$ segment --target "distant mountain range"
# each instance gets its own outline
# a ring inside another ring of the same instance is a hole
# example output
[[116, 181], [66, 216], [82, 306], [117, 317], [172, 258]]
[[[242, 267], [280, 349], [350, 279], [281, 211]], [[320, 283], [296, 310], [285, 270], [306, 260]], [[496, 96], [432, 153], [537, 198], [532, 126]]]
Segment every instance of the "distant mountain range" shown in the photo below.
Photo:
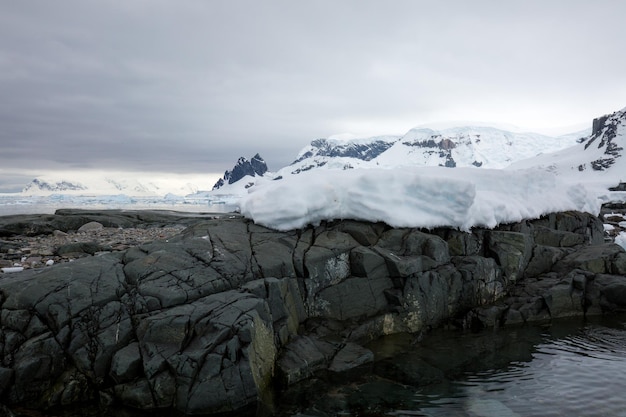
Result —
[[541, 153], [548, 153], [574, 145], [577, 139], [583, 137], [585, 133], [556, 137], [551, 137], [534, 133], [518, 133], [490, 127], [468, 126], [437, 130], [422, 128], [412, 129], [402, 137], [386, 136], [344, 141], [340, 140], [320, 139], [314, 141], [300, 153], [295, 161], [284, 170], [294, 174], [321, 166], [351, 168], [413, 166], [441, 166], [445, 167], [470, 166], [492, 168], [504, 168], [513, 162], [532, 157]]
[[[217, 182], [213, 188], [214, 192], [236, 194], [253, 185], [259, 178], [270, 179], [279, 179], [289, 175], [296, 175], [307, 171], [319, 169], [394, 168], [413, 166], [437, 166], [448, 167], [505, 168], [513, 163], [574, 146], [586, 140], [591, 130], [555, 137], [534, 133], [509, 131], [493, 127], [477, 126], [465, 126], [436, 130], [422, 127], [413, 129], [402, 136], [381, 136], [359, 139], [317, 139], [301, 150], [294, 161], [289, 165], [271, 173], [258, 153], [250, 162], [243, 158]], [[256, 160], [261, 169], [256, 170], [251, 162]]]
[[199, 188], [196, 184], [188, 183], [178, 183], [172, 191], [172, 186], [163, 179], [153, 178], [130, 178], [120, 175], [91, 175], [80, 179], [70, 178], [57, 178], [53, 176], [44, 176], [33, 179], [22, 191], [22, 195], [42, 196], [54, 194], [83, 195], [117, 195], [122, 194], [130, 196], [161, 196], [173, 191], [177, 194], [184, 195], [197, 192]]

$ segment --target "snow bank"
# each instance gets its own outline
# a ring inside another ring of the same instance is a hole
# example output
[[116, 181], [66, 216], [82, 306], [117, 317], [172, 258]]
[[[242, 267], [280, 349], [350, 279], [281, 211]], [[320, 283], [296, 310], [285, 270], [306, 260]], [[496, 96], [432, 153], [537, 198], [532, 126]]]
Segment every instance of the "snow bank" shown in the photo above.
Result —
[[619, 245], [626, 250], [626, 232], [620, 232], [620, 234], [616, 236], [614, 242]]
[[310, 224], [317, 225], [323, 220], [350, 219], [376, 222], [381, 221], [395, 227], [426, 227], [449, 226], [467, 230], [475, 226], [494, 227], [499, 224], [537, 217], [547, 213], [568, 210], [576, 210], [599, 213], [600, 201], [582, 185], [568, 182], [546, 172], [535, 170], [505, 171], [488, 169], [423, 167], [402, 169], [332, 170], [308, 172], [274, 181], [263, 181], [250, 188], [240, 201], [241, 213], [259, 224], [278, 230], [298, 229]]

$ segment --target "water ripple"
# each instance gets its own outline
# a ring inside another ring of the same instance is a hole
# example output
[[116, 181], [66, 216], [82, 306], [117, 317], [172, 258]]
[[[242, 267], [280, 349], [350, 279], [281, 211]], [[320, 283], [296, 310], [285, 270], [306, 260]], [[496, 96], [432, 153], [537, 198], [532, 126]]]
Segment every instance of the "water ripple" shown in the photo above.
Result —
[[503, 369], [490, 369], [467, 373], [460, 380], [454, 381], [453, 388], [438, 404], [432, 399], [421, 411], [430, 416], [447, 415], [474, 416], [486, 417], [491, 416], [562, 416], [577, 415], [600, 416], [626, 416], [626, 364], [626, 331], [622, 328], [613, 328], [598, 326], [589, 326], [572, 335], [560, 338], [548, 338], [535, 346], [531, 362], [512, 362]]

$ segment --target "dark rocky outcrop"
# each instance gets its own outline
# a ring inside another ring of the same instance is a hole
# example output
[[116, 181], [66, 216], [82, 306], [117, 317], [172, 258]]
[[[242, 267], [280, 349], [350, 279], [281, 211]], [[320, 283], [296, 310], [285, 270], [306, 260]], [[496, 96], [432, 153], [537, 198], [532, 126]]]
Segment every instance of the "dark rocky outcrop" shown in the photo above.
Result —
[[257, 176], [263, 176], [268, 170], [267, 164], [258, 153], [249, 160], [241, 156], [232, 170], [225, 171], [223, 178], [219, 179], [213, 187], [213, 190], [216, 190], [227, 184], [232, 184], [242, 179], [246, 176], [256, 177]]
[[[587, 150], [593, 144], [597, 144], [597, 149], [603, 149], [603, 157], [590, 162], [592, 169], [598, 171], [602, 171], [608, 169], [614, 164], [616, 160], [622, 156], [623, 148], [620, 144], [618, 132], [620, 128], [626, 121], [626, 111], [622, 110], [617, 112], [594, 119], [592, 126], [592, 133], [585, 141], [584, 149]], [[584, 170], [584, 164], [579, 167], [579, 170]]]
[[75, 231], [92, 222], [96, 222], [104, 227], [129, 228], [161, 227], [171, 225], [189, 225], [197, 222], [199, 218], [210, 218], [221, 217], [213, 213], [187, 213], [164, 210], [104, 210], [58, 209], [55, 214], [45, 215], [36, 214], [28, 215], [18, 215], [0, 216], [0, 237], [5, 237], [19, 235], [27, 236], [48, 235], [56, 231], [68, 232]]
[[[71, 263], [0, 277], [0, 397], [6, 405], [25, 404], [42, 409], [98, 399], [139, 409], [169, 409], [192, 415], [236, 412], [256, 403], [272, 406], [271, 387], [295, 384], [319, 372], [340, 374], [373, 360], [373, 353], [362, 346], [380, 336], [401, 333], [420, 334], [445, 323], [476, 328], [575, 315], [612, 313], [626, 310], [626, 253], [619, 246], [604, 242], [602, 222], [595, 216], [569, 211], [490, 230], [477, 229], [469, 233], [447, 228], [432, 230], [396, 229], [377, 223], [342, 221], [290, 232], [276, 232], [236, 216], [193, 220], [179, 236], [100, 256], [86, 256]], [[113, 212], [110, 222], [130, 219]], [[40, 223], [56, 222], [54, 216]], [[106, 213], [96, 220], [104, 224]]]
[[373, 140], [367, 143], [354, 143], [340, 144], [332, 143], [326, 139], [317, 139], [312, 141], [310, 145], [312, 149], [304, 153], [291, 164], [295, 164], [304, 160], [315, 156], [324, 157], [346, 157], [360, 159], [365, 161], [369, 161], [375, 158], [384, 152], [392, 146], [393, 142], [382, 140]]

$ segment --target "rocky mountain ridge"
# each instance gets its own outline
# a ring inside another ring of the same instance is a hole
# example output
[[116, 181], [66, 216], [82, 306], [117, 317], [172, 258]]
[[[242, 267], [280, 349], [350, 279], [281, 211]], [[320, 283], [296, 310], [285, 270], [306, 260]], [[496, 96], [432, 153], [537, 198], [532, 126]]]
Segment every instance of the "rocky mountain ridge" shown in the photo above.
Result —
[[518, 162], [511, 165], [508, 169], [541, 169], [564, 176], [576, 171], [582, 175], [589, 175], [601, 179], [610, 179], [613, 183], [608, 187], [617, 187], [620, 182], [624, 182], [626, 169], [626, 158], [623, 157], [626, 146], [626, 108], [600, 117], [593, 120], [592, 132], [575, 145], [550, 154], [540, 155], [535, 158]]
[[239, 181], [247, 176], [252, 177], [263, 176], [268, 170], [267, 164], [257, 152], [249, 161], [244, 157], [240, 157], [232, 170], [225, 171], [224, 176], [215, 183], [212, 190], [218, 190], [226, 184], [232, 184]]
[[[622, 156], [625, 144], [623, 137], [624, 133], [623, 130], [626, 125], [626, 109], [593, 120], [593, 127], [592, 134], [584, 142], [584, 148], [587, 149], [597, 141], [597, 149], [603, 150], [603, 156], [595, 160], [590, 162], [592, 169], [598, 171], [602, 171], [611, 167], [616, 161], [616, 159]], [[585, 169], [582, 165], [579, 169]]]

